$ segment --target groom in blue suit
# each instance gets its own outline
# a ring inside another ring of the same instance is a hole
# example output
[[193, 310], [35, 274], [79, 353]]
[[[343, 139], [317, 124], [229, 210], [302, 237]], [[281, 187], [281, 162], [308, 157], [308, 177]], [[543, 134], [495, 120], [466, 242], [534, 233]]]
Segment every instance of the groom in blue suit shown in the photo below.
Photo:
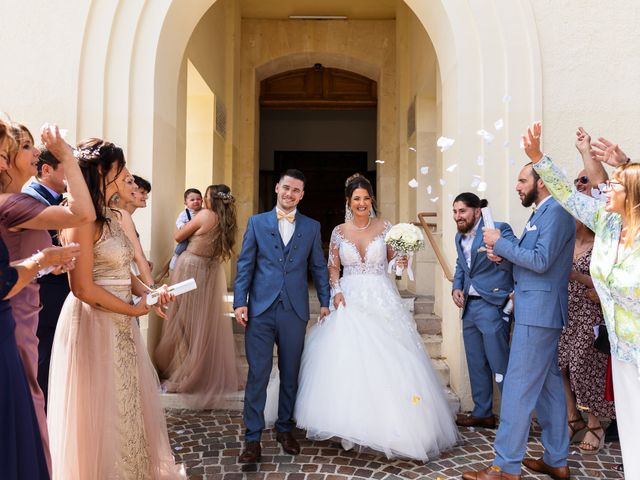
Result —
[[292, 169], [283, 173], [276, 187], [277, 205], [272, 211], [252, 216], [248, 222], [237, 264], [237, 273], [234, 288], [234, 309], [236, 320], [246, 328], [245, 346], [249, 369], [244, 401], [245, 447], [239, 458], [239, 463], [255, 463], [261, 459], [260, 437], [265, 426], [264, 415], [266, 392], [272, 367], [274, 343], [278, 348], [278, 364], [280, 375], [278, 418], [275, 424], [276, 438], [285, 452], [294, 455], [300, 453], [299, 445], [291, 433], [294, 426], [293, 414], [298, 385], [298, 377], [309, 311], [307, 276], [310, 269], [321, 306], [320, 319], [329, 314], [330, 292], [326, 259], [321, 248], [320, 223], [297, 212], [296, 207], [304, 195], [305, 177], [299, 170]]
[[[501, 392], [507, 368], [509, 353], [510, 315], [503, 312], [513, 288], [512, 265], [509, 261], [493, 262], [483, 251], [482, 231], [484, 224], [480, 209], [489, 204], [470, 191], [458, 194], [453, 203], [453, 215], [458, 231], [455, 237], [456, 248], [458, 253], [452, 289], [452, 300], [462, 311], [463, 337], [474, 407], [470, 415], [457, 415], [456, 424], [460, 426], [494, 428], [496, 424], [493, 412], [493, 392], [494, 378]], [[496, 222], [496, 226], [505, 238], [514, 238], [511, 227], [506, 223]]]
[[[479, 472], [468, 472], [463, 475], [463, 480], [520, 479], [521, 464], [537, 472], [546, 474], [555, 479], [569, 479], [570, 473], [567, 463], [569, 443], [565, 394], [557, 356], [558, 341], [563, 327], [567, 322], [568, 282], [572, 264], [576, 226], [575, 221], [551, 196], [530, 163], [520, 171], [516, 188], [524, 207], [536, 206], [520, 239], [506, 240], [498, 229], [484, 230], [484, 241], [492, 253], [512, 262], [515, 287], [515, 323], [507, 372], [504, 382], [499, 426], [494, 445], [496, 456], [492, 466]], [[545, 450], [542, 459], [524, 458], [532, 415], [534, 408], [542, 431], [541, 440]]]

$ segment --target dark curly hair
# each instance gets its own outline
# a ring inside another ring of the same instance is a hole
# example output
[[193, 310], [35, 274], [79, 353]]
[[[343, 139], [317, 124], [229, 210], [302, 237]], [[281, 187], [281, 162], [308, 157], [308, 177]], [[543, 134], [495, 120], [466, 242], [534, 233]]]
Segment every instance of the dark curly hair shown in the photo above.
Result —
[[[105, 197], [107, 185], [115, 180], [123, 170], [126, 163], [123, 151], [121, 148], [112, 143], [99, 138], [90, 138], [80, 142], [77, 146], [75, 153], [82, 173], [90, 193], [96, 214], [96, 221], [102, 224], [108, 224], [107, 211], [108, 205]], [[112, 181], [108, 183], [106, 176], [115, 163], [116, 167], [116, 175]]]

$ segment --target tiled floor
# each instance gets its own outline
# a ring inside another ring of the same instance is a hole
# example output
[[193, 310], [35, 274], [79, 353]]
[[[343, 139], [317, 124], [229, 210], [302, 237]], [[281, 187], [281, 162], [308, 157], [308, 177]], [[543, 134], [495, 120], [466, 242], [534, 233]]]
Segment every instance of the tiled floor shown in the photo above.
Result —
[[[459, 479], [464, 470], [485, 468], [493, 458], [492, 444], [495, 434], [495, 430], [479, 429], [460, 429], [464, 443], [426, 464], [398, 459], [392, 460], [370, 451], [362, 452], [344, 451], [339, 443], [330, 441], [314, 442], [306, 440], [302, 431], [296, 431], [296, 437], [301, 441], [302, 453], [295, 457], [284, 454], [275, 440], [275, 434], [271, 430], [264, 432], [262, 444], [262, 463], [242, 466], [236, 462], [242, 447], [242, 421], [240, 412], [230, 411], [207, 411], [167, 410], [167, 418], [171, 442], [177, 460], [185, 464], [190, 479], [251, 480], [332, 480], [352, 478], [397, 479]], [[619, 443], [609, 444], [596, 456], [584, 456], [575, 448], [571, 448], [569, 462], [574, 480], [588, 480], [604, 478], [624, 478], [622, 474], [612, 470], [612, 465], [621, 462]], [[529, 455], [538, 457], [542, 450], [539, 440], [539, 429], [535, 427], [529, 443]], [[522, 479], [550, 479], [544, 475], [535, 475], [524, 469]]]

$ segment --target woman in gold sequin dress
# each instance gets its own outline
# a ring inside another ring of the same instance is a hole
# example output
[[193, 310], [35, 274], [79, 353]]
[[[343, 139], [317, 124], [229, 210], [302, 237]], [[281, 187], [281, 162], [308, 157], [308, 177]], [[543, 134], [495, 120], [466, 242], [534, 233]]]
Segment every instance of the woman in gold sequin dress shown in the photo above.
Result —
[[[124, 155], [119, 147], [98, 139], [90, 139], [80, 144], [77, 151], [81, 168], [93, 197], [97, 220], [94, 224], [63, 231], [65, 242], [79, 242], [82, 253], [70, 278], [72, 292], [67, 299], [61, 312], [55, 337], [51, 362], [48, 418], [54, 479], [74, 480], [95, 479], [165, 479], [184, 478], [173, 458], [158, 394], [158, 380], [143, 343], [134, 317], [148, 313], [145, 299], [148, 289], [130, 271], [133, 249], [122, 229], [115, 212], [106, 206], [105, 199], [124, 189]], [[132, 292], [144, 298], [136, 305], [131, 304]], [[166, 303], [168, 296], [163, 294], [160, 304]]]

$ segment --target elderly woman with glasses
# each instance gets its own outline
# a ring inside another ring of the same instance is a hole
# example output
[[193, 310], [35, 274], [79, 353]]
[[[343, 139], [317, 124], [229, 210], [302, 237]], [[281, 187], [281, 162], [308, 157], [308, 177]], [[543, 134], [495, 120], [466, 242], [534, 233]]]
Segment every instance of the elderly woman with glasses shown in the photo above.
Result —
[[613, 379], [618, 425], [626, 478], [640, 478], [640, 445], [638, 434], [640, 430], [640, 410], [637, 406], [640, 395], [640, 277], [638, 273], [640, 266], [640, 164], [634, 163], [615, 145], [605, 142], [599, 152], [594, 152], [594, 158], [615, 167], [611, 179], [607, 180], [605, 189], [606, 203], [578, 193], [548, 156], [544, 155], [540, 149], [541, 123], [535, 123], [523, 138], [525, 151], [550, 192], [570, 213], [596, 233], [590, 270], [593, 282], [601, 302], [611, 344]]
[[[602, 447], [605, 440], [605, 432], [601, 422], [602, 417], [611, 418], [615, 417], [614, 402], [606, 399], [607, 374], [609, 355], [594, 349], [594, 328], [604, 323], [600, 302], [589, 272], [594, 242], [594, 232], [579, 220], [576, 220], [576, 239], [573, 258], [573, 268], [569, 278], [568, 322], [560, 338], [558, 346], [558, 362], [563, 375], [565, 389], [568, 419], [569, 437], [571, 442], [580, 442], [578, 446], [582, 454], [596, 454]], [[582, 194], [595, 197], [600, 197], [601, 190], [608, 177], [602, 163], [592, 158], [591, 137], [580, 127], [576, 133], [576, 147], [583, 157], [585, 167], [573, 182], [577, 191]], [[581, 410], [587, 413], [587, 423], [582, 417]]]

